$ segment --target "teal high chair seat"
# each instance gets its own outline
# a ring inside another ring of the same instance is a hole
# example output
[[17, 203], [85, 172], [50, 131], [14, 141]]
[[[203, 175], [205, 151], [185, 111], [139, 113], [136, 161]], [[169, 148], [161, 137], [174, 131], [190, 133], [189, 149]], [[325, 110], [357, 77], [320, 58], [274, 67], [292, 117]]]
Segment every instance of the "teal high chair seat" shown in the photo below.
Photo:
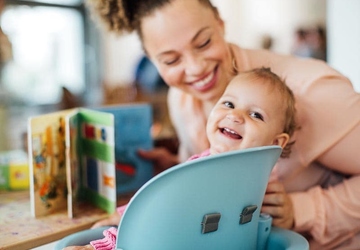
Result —
[[[118, 230], [116, 249], [120, 250], [141, 250], [148, 249], [152, 250], [215, 249], [282, 249], [301, 250], [310, 248], [304, 237], [292, 231], [271, 227], [271, 217], [259, 213], [270, 173], [273, 167], [281, 153], [281, 148], [277, 146], [268, 146], [229, 152], [185, 162], [163, 172], [153, 178], [140, 188], [130, 201], [119, 225]], [[95, 233], [92, 229], [63, 238], [57, 245], [55, 249], [61, 249], [68, 245], [74, 245], [90, 233]], [[99, 239], [103, 237], [100, 229], [99, 234], [93, 239]]]

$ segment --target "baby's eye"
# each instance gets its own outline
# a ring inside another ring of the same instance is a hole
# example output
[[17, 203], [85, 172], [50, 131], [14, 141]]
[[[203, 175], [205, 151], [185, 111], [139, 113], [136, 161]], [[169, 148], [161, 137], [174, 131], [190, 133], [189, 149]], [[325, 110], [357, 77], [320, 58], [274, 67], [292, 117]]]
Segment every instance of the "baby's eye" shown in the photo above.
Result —
[[259, 119], [262, 121], [264, 121], [264, 119], [262, 115], [260, 113], [256, 112], [252, 112], [251, 111], [250, 116], [254, 118]]
[[225, 101], [223, 104], [227, 107], [233, 109], [234, 107], [233, 103], [228, 101]]

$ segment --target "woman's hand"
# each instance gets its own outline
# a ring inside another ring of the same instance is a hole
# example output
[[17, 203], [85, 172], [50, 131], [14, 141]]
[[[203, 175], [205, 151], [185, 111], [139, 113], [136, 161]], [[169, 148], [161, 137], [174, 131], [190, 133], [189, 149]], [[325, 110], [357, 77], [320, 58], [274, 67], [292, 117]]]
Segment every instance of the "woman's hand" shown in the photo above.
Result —
[[121, 215], [116, 211], [107, 218], [99, 221], [94, 224], [91, 228], [96, 228], [104, 226], [118, 226], [121, 219]]
[[156, 174], [173, 166], [179, 163], [177, 155], [172, 154], [169, 150], [163, 147], [159, 147], [151, 150], [145, 151], [147, 150], [139, 150], [138, 153], [141, 158], [152, 161], [156, 170]]
[[286, 192], [284, 186], [281, 182], [277, 181], [272, 182], [268, 183], [261, 211], [262, 213], [266, 213], [272, 216], [273, 220], [273, 225], [276, 226], [287, 229], [293, 228], [294, 224], [294, 218], [293, 205], [291, 200], [289, 196]]
[[90, 245], [80, 246], [70, 246], [62, 249], [65, 250], [94, 250], [94, 248], [89, 244]]

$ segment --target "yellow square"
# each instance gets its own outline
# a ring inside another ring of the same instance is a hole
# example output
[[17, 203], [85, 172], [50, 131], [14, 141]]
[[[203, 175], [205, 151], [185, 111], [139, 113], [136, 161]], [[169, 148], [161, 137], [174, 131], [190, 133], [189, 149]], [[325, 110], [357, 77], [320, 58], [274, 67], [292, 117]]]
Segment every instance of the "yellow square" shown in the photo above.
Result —
[[9, 177], [10, 181], [9, 182], [9, 188], [12, 189], [28, 189], [29, 187], [29, 168], [27, 163], [10, 163], [9, 170]]

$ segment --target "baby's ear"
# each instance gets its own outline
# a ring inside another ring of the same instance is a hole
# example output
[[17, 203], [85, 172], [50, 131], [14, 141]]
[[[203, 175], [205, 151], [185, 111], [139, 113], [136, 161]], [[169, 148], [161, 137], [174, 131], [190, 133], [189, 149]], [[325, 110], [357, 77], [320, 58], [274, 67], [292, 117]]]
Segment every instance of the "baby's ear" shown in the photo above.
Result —
[[273, 142], [273, 145], [277, 145], [283, 148], [285, 147], [288, 142], [290, 138], [288, 134], [286, 133], [280, 133], [282, 134], [278, 134], [275, 138]]

